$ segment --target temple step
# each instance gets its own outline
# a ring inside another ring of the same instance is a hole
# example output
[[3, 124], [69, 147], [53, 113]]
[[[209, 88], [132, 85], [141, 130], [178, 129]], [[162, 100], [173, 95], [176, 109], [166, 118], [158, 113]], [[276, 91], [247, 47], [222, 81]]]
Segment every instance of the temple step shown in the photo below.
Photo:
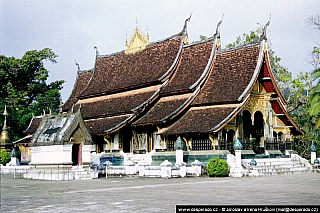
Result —
[[242, 162], [244, 166], [248, 169], [249, 169], [249, 176], [261, 176], [270, 175], [291, 174], [304, 173], [308, 173], [312, 172], [312, 168], [310, 164], [304, 159], [300, 157], [296, 158], [291, 157], [293, 158], [284, 158], [262, 159], [255, 159], [255, 160], [257, 164], [256, 166], [251, 166], [250, 163], [251, 160], [247, 159], [243, 160]]

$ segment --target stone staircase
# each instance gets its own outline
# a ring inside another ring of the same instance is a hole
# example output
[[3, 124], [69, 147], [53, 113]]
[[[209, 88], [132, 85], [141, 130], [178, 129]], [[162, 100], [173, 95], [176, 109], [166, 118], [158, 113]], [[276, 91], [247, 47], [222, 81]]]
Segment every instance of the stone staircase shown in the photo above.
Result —
[[242, 165], [246, 168], [248, 177], [249, 176], [259, 176], [272, 175], [291, 174], [304, 173], [308, 173], [312, 172], [312, 167], [308, 162], [306, 159], [302, 158], [298, 155], [292, 153], [291, 158], [275, 158], [255, 159], [257, 165], [255, 166], [250, 165], [251, 159], [246, 159], [242, 160]]

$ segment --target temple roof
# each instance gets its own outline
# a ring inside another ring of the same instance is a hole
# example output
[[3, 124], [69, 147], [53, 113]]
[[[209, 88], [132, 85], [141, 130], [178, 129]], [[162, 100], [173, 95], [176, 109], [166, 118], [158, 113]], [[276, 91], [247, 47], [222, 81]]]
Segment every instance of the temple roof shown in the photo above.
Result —
[[260, 65], [263, 55], [260, 53], [263, 48], [263, 43], [258, 42], [253, 44], [245, 45], [240, 47], [222, 50], [217, 51], [212, 70], [198, 95], [195, 98], [191, 104], [191, 108], [180, 119], [170, 126], [161, 130], [159, 134], [171, 135], [172, 134], [192, 133], [199, 132], [206, 133], [219, 130], [224, 125], [232, 119], [241, 108], [247, 100], [249, 96], [240, 102], [239, 97], [247, 90], [248, 94], [251, 92], [247, 89], [252, 82], [252, 79], [257, 79], [254, 74], [258, 75], [257, 70], [260, 71]]
[[179, 52], [181, 44], [181, 34], [161, 42], [150, 44], [143, 50], [134, 54], [125, 54], [124, 51], [117, 54], [106, 56], [97, 57], [95, 67], [92, 78], [83, 92], [79, 96], [82, 98], [87, 97], [91, 97], [114, 92], [137, 88], [148, 85], [158, 84], [161, 77], [166, 74], [174, 62]]
[[238, 103], [238, 99], [248, 85], [255, 71], [258, 62], [260, 49], [261, 47], [260, 42], [252, 45], [244, 46], [240, 48], [232, 49], [225, 51], [218, 51], [216, 55], [216, 60], [214, 61], [214, 65], [213, 70], [207, 80], [201, 91], [194, 100], [192, 104], [193, 106], [198, 105], [216, 104], [227, 103]]
[[205, 41], [189, 45], [185, 45], [181, 54], [181, 58], [175, 71], [172, 77], [168, 83], [160, 93], [160, 100], [141, 118], [137, 121], [133, 123], [134, 126], [138, 125], [155, 124], [165, 122], [173, 117], [177, 116], [180, 112], [189, 105], [198, 91], [191, 92], [197, 88], [195, 87], [191, 89], [192, 85], [199, 85], [199, 79], [208, 72], [208, 68], [212, 61], [215, 50], [215, 36]]
[[90, 119], [85, 121], [85, 125], [90, 134], [103, 134], [107, 130], [115, 128], [119, 125], [124, 122], [128, 119], [130, 119], [131, 115], [121, 115], [119, 116], [107, 117], [94, 119]]
[[144, 116], [132, 124], [135, 126], [138, 125], [156, 124], [162, 122], [164, 118], [168, 116], [181, 106], [185, 101], [187, 101], [190, 96], [190, 93], [182, 95], [176, 96], [163, 97], [149, 110], [147, 112]]
[[71, 109], [74, 104], [76, 104], [79, 99], [77, 97], [80, 93], [85, 87], [88, 83], [92, 75], [93, 71], [93, 69], [89, 69], [91, 70], [79, 71], [77, 72], [77, 76], [71, 94], [66, 102], [63, 106], [63, 111], [67, 111]]
[[145, 88], [134, 90], [128, 92], [118, 93], [113, 95], [109, 95], [92, 98], [84, 99], [79, 102], [79, 105], [81, 105], [81, 113], [84, 119], [96, 118], [98, 117], [124, 114], [133, 113], [132, 110], [142, 104], [150, 97], [156, 92], [159, 86], [153, 86]]
[[33, 134], [32, 139], [31, 146], [41, 146], [58, 145], [62, 145], [71, 142], [71, 137], [77, 129], [81, 129], [80, 130], [82, 136], [80, 142], [84, 142], [86, 144], [90, 144], [92, 140], [90, 135], [86, 128], [85, 129], [84, 123], [79, 110], [76, 112], [70, 111], [67, 113], [55, 115], [44, 115], [37, 129]]
[[224, 106], [217, 106], [209, 107], [211, 106], [201, 107], [194, 107], [190, 108], [184, 116], [168, 128], [163, 128], [165, 129], [160, 130], [159, 134], [170, 135], [174, 134], [199, 133], [206, 133], [216, 126], [230, 114], [237, 107], [233, 105], [226, 105]]
[[172, 78], [167, 85], [161, 92], [162, 95], [169, 93], [189, 92], [191, 91], [190, 87], [198, 80], [205, 69], [207, 65], [213, 45], [214, 41], [210, 40], [210, 41], [202, 43], [191, 45], [186, 46], [183, 48], [181, 60], [180, 60], [177, 68]]
[[25, 131], [24, 132], [24, 133], [29, 134], [33, 134], [37, 129], [43, 117], [44, 116], [33, 116], [30, 121], [29, 125]]

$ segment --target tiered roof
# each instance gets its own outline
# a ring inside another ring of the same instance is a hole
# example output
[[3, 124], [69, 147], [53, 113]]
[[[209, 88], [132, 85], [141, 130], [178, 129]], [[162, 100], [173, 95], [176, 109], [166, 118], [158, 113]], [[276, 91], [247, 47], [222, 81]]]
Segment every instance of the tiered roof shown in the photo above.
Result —
[[273, 93], [272, 107], [284, 124], [293, 127], [297, 132], [301, 131], [294, 123], [284, 108], [285, 102], [278, 89], [272, 74], [266, 49], [265, 34], [256, 42], [242, 46], [221, 50], [219, 46], [220, 42], [219, 23], [214, 36], [204, 41], [189, 44], [185, 44], [187, 33], [187, 19], [183, 30], [179, 33], [166, 39], [149, 44], [143, 50], [129, 54], [124, 51], [108, 55], [97, 55], [94, 69], [84, 72], [79, 72], [71, 95], [63, 107], [64, 111], [68, 111], [75, 105], [74, 110], [80, 109], [86, 127], [91, 134], [109, 134], [118, 130], [127, 125], [135, 126], [152, 125], [159, 125], [163, 127], [158, 134], [169, 135], [174, 134], [205, 133], [218, 131], [232, 119], [242, 108], [250, 97], [250, 93], [255, 83], [259, 79], [268, 93]]
[[181, 56], [184, 39], [187, 35], [186, 24], [181, 32], [164, 40], [152, 43], [146, 46], [146, 48], [133, 54], [126, 54], [124, 51], [109, 55], [97, 57], [95, 67], [91, 78], [83, 91], [78, 96], [80, 100], [77, 105], [81, 110], [86, 125], [91, 134], [112, 133], [134, 120], [147, 106], [155, 101], [164, 87], [172, 76]]
[[238, 110], [241, 103], [238, 99], [239, 97], [248, 86], [257, 67], [258, 61], [261, 60], [261, 42], [227, 50], [218, 50], [216, 54], [216, 59], [214, 60], [212, 69], [207, 80], [194, 100], [190, 105], [191, 107], [182, 118], [166, 129], [161, 130], [160, 134], [177, 134], [201, 132], [210, 132], [227, 117]]
[[179, 35], [161, 42], [158, 42], [147, 46], [145, 50], [132, 54], [127, 54], [123, 51], [116, 54], [104, 56], [100, 56], [97, 58], [93, 76], [89, 82], [85, 90], [80, 95], [81, 100], [86, 97], [92, 97], [104, 94], [108, 94], [126, 90], [133, 89], [149, 85], [159, 84], [159, 79], [167, 72], [174, 62], [177, 56], [181, 42], [181, 35]]

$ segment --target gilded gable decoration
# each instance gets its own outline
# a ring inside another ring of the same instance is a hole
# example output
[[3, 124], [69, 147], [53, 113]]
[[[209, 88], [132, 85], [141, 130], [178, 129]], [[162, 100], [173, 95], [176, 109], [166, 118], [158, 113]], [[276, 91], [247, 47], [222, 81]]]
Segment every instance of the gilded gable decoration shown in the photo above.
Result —
[[133, 54], [142, 50], [144, 50], [149, 42], [149, 36], [148, 31], [146, 36], [143, 34], [141, 32], [137, 25], [137, 23], [134, 32], [134, 33], [131, 38], [129, 42], [128, 41], [126, 36], [125, 47], [125, 53], [128, 54]]

